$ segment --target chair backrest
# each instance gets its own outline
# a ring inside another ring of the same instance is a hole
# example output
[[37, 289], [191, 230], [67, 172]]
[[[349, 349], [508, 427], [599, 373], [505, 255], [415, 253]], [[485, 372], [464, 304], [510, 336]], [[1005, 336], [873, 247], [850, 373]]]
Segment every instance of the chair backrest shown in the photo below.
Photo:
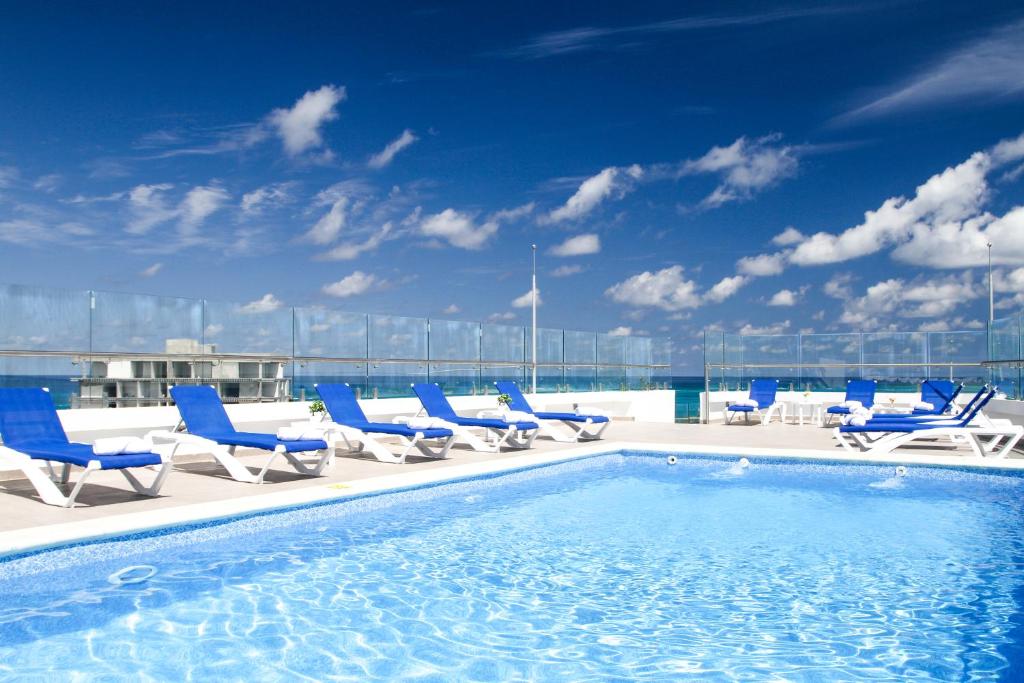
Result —
[[876, 380], [853, 379], [848, 381], [845, 398], [846, 401], [859, 401], [864, 407], [869, 408], [873, 406], [877, 384]]
[[207, 434], [230, 434], [236, 432], [215, 389], [208, 385], [190, 386], [179, 385], [171, 388], [170, 393], [189, 433], [198, 435]]
[[960, 426], [968, 426], [989, 401], [993, 399], [997, 392], [996, 388], [990, 388], [983, 398], [977, 402], [975, 406], [960, 420]]
[[445, 396], [439, 385], [435, 383], [419, 383], [412, 386], [414, 392], [417, 396], [429, 416], [443, 419], [457, 417], [457, 415]]
[[510, 410], [533, 414], [534, 411], [521, 391], [515, 381], [507, 380], [503, 381], [497, 381], [493, 383], [500, 394], [506, 394], [512, 399], [508, 406]]
[[751, 381], [750, 392], [750, 398], [758, 402], [759, 408], [766, 409], [775, 403], [779, 384], [779, 380], [775, 379], [755, 379]]
[[49, 392], [39, 388], [0, 388], [0, 436], [7, 445], [30, 442], [51, 442], [68, 443], [68, 438], [59, 419]]
[[349, 384], [335, 383], [331, 384], [317, 384], [315, 387], [322, 400], [332, 420], [336, 423], [346, 425], [366, 424], [369, 422], [356, 397], [354, 392]]
[[962, 389], [962, 385], [958, 385], [950, 380], [941, 380], [931, 379], [922, 382], [921, 389], [921, 401], [932, 404], [938, 413], [944, 412]]

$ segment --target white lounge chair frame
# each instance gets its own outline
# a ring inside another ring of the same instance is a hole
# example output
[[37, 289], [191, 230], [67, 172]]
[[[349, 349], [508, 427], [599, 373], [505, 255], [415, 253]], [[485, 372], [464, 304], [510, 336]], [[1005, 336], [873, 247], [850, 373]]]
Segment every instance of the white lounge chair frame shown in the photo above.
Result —
[[[546, 436], [557, 442], [568, 443], [597, 440], [601, 439], [604, 432], [611, 423], [610, 418], [607, 422], [596, 423], [589, 417], [583, 422], [565, 420], [541, 418], [533, 414], [531, 420], [538, 424], [537, 436]], [[488, 418], [507, 419], [504, 412], [493, 410], [488, 410], [477, 412], [477, 418]], [[565, 432], [557, 427], [557, 423], [561, 423], [567, 427], [570, 433]]]
[[[398, 464], [404, 464], [408, 455], [414, 450], [426, 457], [437, 459], [447, 459], [452, 444], [455, 439], [454, 430], [452, 436], [441, 438], [428, 438], [419, 430], [413, 438], [398, 434], [379, 434], [383, 437], [396, 437], [404, 449], [398, 454], [394, 453], [378, 439], [376, 434], [365, 432], [357, 428], [329, 421], [317, 423], [302, 422], [291, 425], [297, 427], [317, 427], [327, 430], [329, 434], [338, 436], [337, 440], [343, 441], [349, 454], [367, 452], [373, 455], [379, 462]], [[433, 441], [441, 442], [439, 446], [432, 447], [427, 443]]]
[[[59, 475], [54, 468], [54, 462], [32, 457], [28, 454], [6, 446], [0, 446], [0, 462], [17, 467], [33, 486], [45, 504], [68, 508], [73, 507], [80, 492], [91, 474], [102, 469], [100, 461], [89, 461], [69, 494], [65, 495], [61, 489], [69, 484], [72, 465], [67, 463], [55, 463], [62, 466]], [[152, 497], [157, 496], [172, 468], [172, 459], [177, 446], [167, 449], [153, 450], [161, 459], [162, 464], [113, 470], [121, 473], [137, 493]], [[129, 469], [151, 469], [156, 473], [152, 482], [148, 485], [143, 484]], [[45, 463], [45, 470], [41, 467], [39, 463]]]
[[749, 424], [749, 417], [752, 415], [758, 416], [762, 426], [766, 426], [770, 423], [773, 416], [778, 415], [780, 422], [784, 423], [786, 419], [787, 410], [785, 402], [777, 401], [764, 410], [759, 407], [754, 407], [752, 411], [733, 411], [728, 410], [730, 404], [726, 404], [725, 411], [726, 424], [731, 424], [737, 413], [740, 412], [744, 415], [744, 423]]
[[211, 439], [179, 431], [158, 430], [150, 432], [146, 437], [156, 442], [174, 443], [194, 446], [211, 455], [228, 473], [234, 480], [245, 483], [263, 484], [267, 472], [278, 456], [283, 456], [298, 473], [311, 476], [319, 476], [333, 463], [334, 445], [331, 441], [327, 441], [327, 448], [313, 451], [295, 453], [286, 452], [284, 445], [278, 445], [270, 454], [262, 468], [255, 475], [235, 454], [237, 446], [221, 444]]
[[849, 452], [873, 455], [890, 455], [896, 449], [916, 441], [937, 441], [949, 438], [949, 445], [954, 447], [966, 444], [977, 457], [1005, 458], [1024, 436], [1024, 427], [1004, 421], [987, 420], [987, 424], [983, 425], [960, 426], [955, 424], [948, 426], [932, 427], [911, 432], [880, 432], [881, 436], [872, 438], [869, 432], [856, 432], [842, 433], [839, 427], [833, 428], [833, 435], [843, 448]]
[[[530, 449], [540, 430], [539, 429], [520, 431], [515, 424], [510, 424], [507, 429], [501, 428], [478, 426], [469, 426], [443, 421], [445, 427], [453, 432], [455, 441], [462, 441], [475, 451], [489, 453], [496, 453], [506, 446], [517, 449]], [[392, 421], [397, 424], [406, 424], [411, 417], [407, 416], [397, 416]], [[483, 430], [485, 438], [481, 438], [472, 430]], [[425, 411], [421, 409], [414, 417], [424, 416]]]

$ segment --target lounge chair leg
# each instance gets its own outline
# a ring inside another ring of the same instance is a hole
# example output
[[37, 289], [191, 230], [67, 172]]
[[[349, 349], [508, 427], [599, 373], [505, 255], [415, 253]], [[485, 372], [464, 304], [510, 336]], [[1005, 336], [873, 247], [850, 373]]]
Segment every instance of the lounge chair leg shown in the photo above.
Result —
[[211, 442], [210, 452], [218, 463], [225, 468], [230, 476], [237, 481], [247, 483], [261, 483], [262, 479], [262, 474], [259, 476], [255, 475], [245, 466], [240, 461], [234, 454], [235, 447], [225, 447], [215, 443]]

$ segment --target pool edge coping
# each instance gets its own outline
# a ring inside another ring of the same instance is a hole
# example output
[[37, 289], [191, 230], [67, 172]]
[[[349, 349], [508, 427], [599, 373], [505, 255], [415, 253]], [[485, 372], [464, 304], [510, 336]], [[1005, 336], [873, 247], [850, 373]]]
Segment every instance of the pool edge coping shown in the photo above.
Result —
[[804, 449], [698, 445], [624, 441], [610, 441], [583, 445], [546, 454], [526, 453], [498, 460], [455, 465], [441, 469], [413, 470], [345, 482], [313, 483], [307, 487], [173, 507], [111, 515], [107, 517], [30, 527], [0, 533], [0, 563], [11, 557], [82, 542], [97, 541], [132, 534], [164, 530], [184, 525], [225, 520], [256, 513], [265, 513], [310, 505], [330, 503], [358, 497], [500, 474], [605, 454], [627, 451], [656, 452], [677, 454], [774, 457], [812, 461], [825, 461], [870, 464], [923, 465], [982, 470], [1024, 470], [1024, 460], [981, 458], [957, 454], [943, 455], [904, 453], [897, 455], [877, 456], [855, 453]]

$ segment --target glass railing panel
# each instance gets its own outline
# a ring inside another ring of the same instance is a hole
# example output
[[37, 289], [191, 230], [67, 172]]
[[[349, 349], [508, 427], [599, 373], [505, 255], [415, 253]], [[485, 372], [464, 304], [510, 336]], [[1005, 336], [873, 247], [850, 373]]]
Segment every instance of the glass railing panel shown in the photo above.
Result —
[[599, 366], [596, 371], [596, 379], [598, 391], [618, 391], [623, 389], [626, 384], [625, 368], [621, 366]]
[[897, 333], [872, 333], [863, 335], [863, 363], [868, 364], [893, 364], [889, 367], [865, 367], [863, 373], [864, 378], [878, 380], [878, 391], [917, 391], [923, 378], [928, 374], [927, 355], [927, 334], [918, 332], [908, 333]]
[[626, 346], [625, 337], [607, 334], [596, 334], [597, 360], [597, 364], [602, 365], [624, 365], [626, 361]]
[[[563, 366], [538, 366], [537, 371], [537, 393], [551, 393], [561, 391], [564, 379]], [[538, 344], [539, 349], [541, 344]]]
[[568, 364], [578, 364], [591, 365], [595, 364], [597, 355], [596, 346], [597, 335], [592, 332], [583, 332], [566, 330], [563, 335], [564, 341], [564, 362]]
[[429, 366], [429, 381], [439, 384], [447, 395], [475, 395], [483, 393], [483, 388], [480, 381], [479, 366], [475, 365], [450, 363], [437, 363], [431, 362]]
[[[538, 353], [536, 363], [562, 363], [564, 358], [563, 341], [563, 331], [559, 329], [537, 328], [537, 345]], [[532, 332], [527, 329], [527, 362], [533, 362], [532, 347]]]
[[564, 369], [564, 380], [565, 390], [570, 391], [578, 391], [583, 392], [596, 391], [597, 383], [597, 375], [595, 366], [571, 366], [567, 365]]
[[369, 315], [369, 354], [371, 359], [427, 359], [427, 319], [406, 317]]
[[492, 385], [497, 381], [515, 380], [523, 392], [528, 393], [531, 389], [529, 370], [525, 365], [493, 365], [483, 364], [480, 368], [481, 393], [488, 395], [496, 393], [496, 388]]
[[366, 396], [367, 388], [367, 364], [355, 362], [350, 363], [338, 362], [310, 361], [303, 361], [289, 364], [292, 369], [292, 395], [295, 400], [316, 400], [318, 396], [315, 386], [319, 384], [326, 384], [347, 383], [362, 396]]
[[95, 291], [92, 315], [92, 353], [119, 352], [161, 354], [203, 354], [203, 306], [201, 300]]
[[809, 334], [800, 336], [800, 360], [805, 365], [827, 365], [836, 367], [802, 367], [799, 383], [802, 389], [813, 391], [845, 391], [846, 382], [859, 376], [861, 372], [857, 366], [861, 361], [861, 335], [856, 333], [840, 333], [838, 334]]
[[324, 309], [294, 308], [294, 318], [295, 356], [300, 357], [354, 358], [367, 358], [367, 332], [368, 322], [366, 314], [349, 313]]
[[242, 354], [284, 356], [291, 356], [293, 350], [292, 309], [261, 305], [256, 302], [243, 305], [216, 301], [204, 301], [204, 341], [209, 354]]
[[374, 363], [370, 365], [367, 382], [368, 388], [365, 398], [392, 398], [414, 396], [410, 385], [428, 381], [428, 370], [426, 362], [399, 363]]
[[429, 327], [429, 357], [431, 361], [437, 360], [452, 361], [480, 361], [481, 336], [480, 324], [468, 322], [439, 320], [430, 320]]
[[0, 350], [35, 350], [85, 352], [89, 350], [90, 293], [86, 291], [65, 290], [15, 285], [0, 285]]
[[526, 350], [525, 327], [494, 324], [482, 324], [481, 329], [481, 361], [515, 362], [522, 363], [526, 361]]

